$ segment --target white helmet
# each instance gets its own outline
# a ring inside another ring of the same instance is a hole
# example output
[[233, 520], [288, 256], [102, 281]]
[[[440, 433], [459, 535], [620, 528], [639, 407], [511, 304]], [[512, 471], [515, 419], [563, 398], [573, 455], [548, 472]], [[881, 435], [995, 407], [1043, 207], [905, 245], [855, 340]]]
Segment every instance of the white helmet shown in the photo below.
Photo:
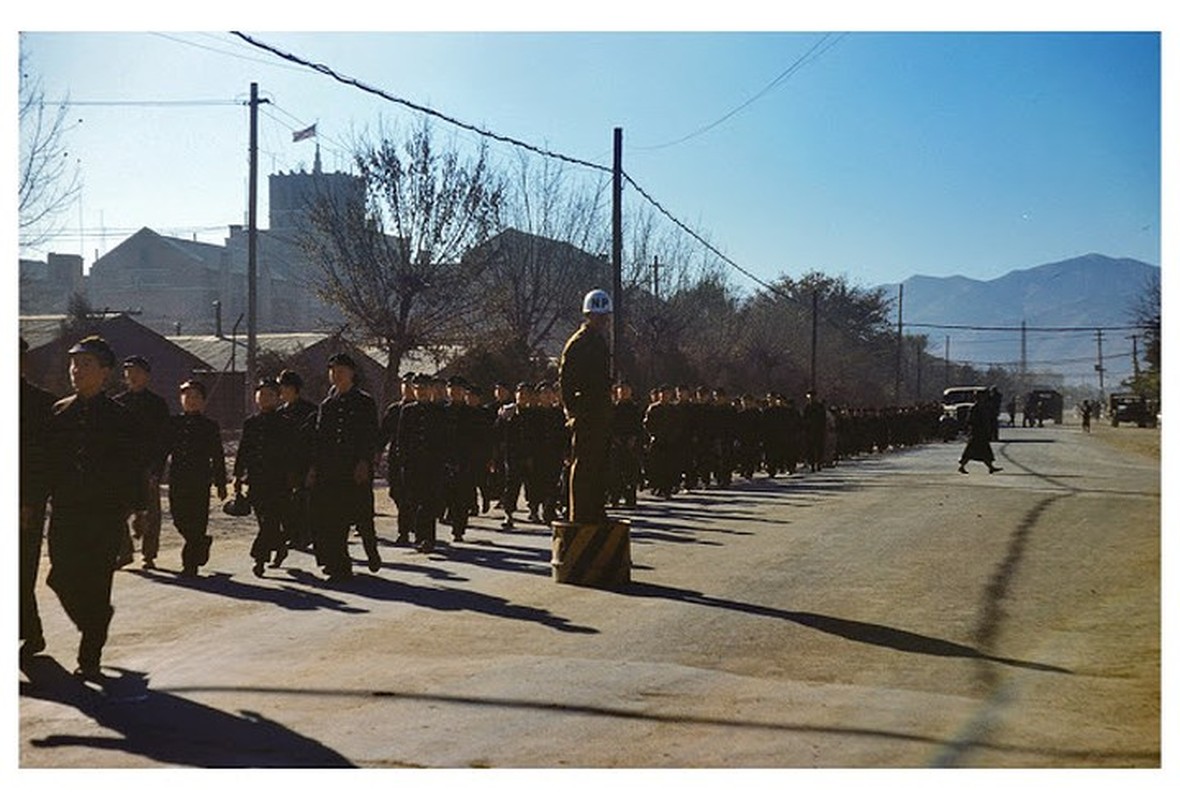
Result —
[[582, 312], [592, 314], [613, 314], [613, 304], [610, 295], [606, 292], [600, 289], [594, 289], [586, 294], [583, 301]]

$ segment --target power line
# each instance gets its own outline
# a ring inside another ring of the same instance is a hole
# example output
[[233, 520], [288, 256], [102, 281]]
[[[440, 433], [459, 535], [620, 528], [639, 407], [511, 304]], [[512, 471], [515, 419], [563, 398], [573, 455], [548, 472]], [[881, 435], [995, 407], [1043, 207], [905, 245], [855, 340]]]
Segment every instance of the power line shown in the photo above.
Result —
[[1122, 326], [1097, 324], [1088, 326], [1037, 327], [1031, 326], [992, 326], [949, 324], [937, 324], [904, 322], [905, 327], [982, 331], [995, 331], [1018, 332], [1023, 330], [1029, 332], [1083, 332], [1092, 333], [1096, 330], [1126, 331], [1141, 330], [1143, 326]]
[[821, 50], [816, 52], [833, 34], [825, 33], [821, 39], [767, 85], [752, 96], [714, 121], [678, 139], [660, 144], [634, 148], [640, 150], [654, 150], [668, 148], [682, 143], [703, 134], [720, 125], [767, 94], [809, 62], [817, 59], [837, 44], [848, 34], [843, 32]]
[[230, 33], [259, 48], [272, 53], [281, 58], [303, 66], [330, 77], [337, 81], [422, 113], [438, 118], [448, 123], [482, 136], [523, 148], [543, 156], [600, 171], [610, 173], [611, 168], [547, 150], [517, 139], [495, 133], [461, 121], [423, 105], [390, 94], [378, 88], [370, 86], [356, 79], [342, 75], [326, 65], [311, 62], [255, 39], [239, 31], [230, 31]]
[[100, 106], [117, 107], [196, 107], [219, 106], [240, 106], [242, 102], [235, 100], [206, 99], [202, 100], [77, 100], [67, 98], [53, 103], [55, 105], [84, 107], [85, 106], [96, 107]]

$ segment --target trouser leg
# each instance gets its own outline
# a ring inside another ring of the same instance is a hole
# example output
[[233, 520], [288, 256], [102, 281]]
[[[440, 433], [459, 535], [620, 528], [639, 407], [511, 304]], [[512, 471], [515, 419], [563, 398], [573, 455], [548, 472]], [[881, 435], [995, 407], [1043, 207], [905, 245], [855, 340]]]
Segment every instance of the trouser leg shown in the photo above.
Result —
[[44, 534], [45, 504], [43, 502], [33, 507], [27, 520], [22, 516], [20, 530], [19, 553], [19, 638], [26, 641], [43, 640], [43, 631], [36, 599], [35, 588], [40, 565]]

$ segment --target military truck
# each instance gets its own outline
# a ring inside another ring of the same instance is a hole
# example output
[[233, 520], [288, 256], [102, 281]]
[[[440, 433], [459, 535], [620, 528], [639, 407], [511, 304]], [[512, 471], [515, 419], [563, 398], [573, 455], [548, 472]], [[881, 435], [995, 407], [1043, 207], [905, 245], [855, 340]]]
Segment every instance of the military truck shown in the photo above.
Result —
[[950, 441], [965, 431], [971, 411], [975, 404], [977, 393], [989, 391], [987, 386], [953, 386], [944, 389], [942, 403], [943, 411], [939, 426], [941, 436], [944, 441]]
[[1037, 388], [1027, 393], [1025, 400], [1023, 422], [1024, 427], [1038, 426], [1042, 428], [1045, 420], [1051, 419], [1058, 425], [1063, 423], [1064, 401], [1062, 393], [1056, 390], [1047, 388]]
[[1133, 423], [1140, 427], [1156, 427], [1156, 414], [1152, 403], [1142, 395], [1131, 393], [1111, 393], [1109, 400], [1109, 416], [1112, 426], [1116, 427], [1121, 423]]

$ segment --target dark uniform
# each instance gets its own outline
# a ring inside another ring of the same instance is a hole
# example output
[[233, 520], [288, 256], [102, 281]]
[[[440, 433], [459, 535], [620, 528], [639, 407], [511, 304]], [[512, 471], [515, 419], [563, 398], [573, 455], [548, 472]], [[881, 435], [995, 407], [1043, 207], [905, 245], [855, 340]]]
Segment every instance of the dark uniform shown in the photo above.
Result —
[[805, 460], [812, 472], [819, 471], [824, 462], [827, 416], [826, 408], [823, 402], [809, 394], [802, 413], [805, 449]]
[[674, 406], [662, 396], [648, 407], [644, 419], [644, 426], [649, 442], [646, 462], [648, 483], [652, 493], [659, 497], [670, 498], [677, 481], [676, 475]]
[[408, 544], [413, 528], [412, 514], [403, 511], [404, 497], [404, 488], [402, 478], [402, 462], [398, 444], [398, 430], [403, 409], [408, 404], [414, 402], [412, 384], [414, 377], [413, 373], [406, 373], [402, 378], [402, 398], [388, 405], [380, 422], [376, 453], [378, 457], [388, 445], [386, 460], [386, 471], [389, 496], [394, 503], [397, 513], [397, 534], [395, 544], [400, 545]]
[[[207, 533], [211, 487], [215, 485], [224, 493], [227, 481], [222, 440], [218, 423], [201, 413], [186, 413], [172, 417], [168, 446], [170, 461], [168, 466], [169, 508], [173, 523], [184, 540], [181, 557], [183, 574], [195, 575], [199, 567], [207, 563], [212, 539]], [[195, 383], [182, 384], [182, 389]]]
[[233, 474], [237, 486], [243, 481], [248, 485], [248, 497], [260, 527], [249, 552], [255, 563], [254, 574], [261, 576], [266, 561], [273, 555], [277, 563], [286, 549], [280, 523], [295, 476], [293, 453], [296, 449], [295, 434], [288, 421], [275, 410], [256, 413], [244, 421], [242, 437], [235, 459]]
[[[146, 505], [134, 417], [125, 407], [101, 392], [87, 399], [76, 393], [55, 403], [45, 429], [48, 461], [48, 496], [52, 510], [47, 537], [50, 565], [47, 583], [57, 595], [64, 610], [81, 634], [78, 659], [80, 673], [96, 675], [114, 610], [111, 601], [112, 580], [128, 515]], [[103, 340], [90, 336], [71, 349], [70, 353], [94, 353], [105, 367], [113, 367], [114, 355]]]
[[[47, 497], [49, 484], [46, 432], [53, 405], [57, 399], [53, 394], [29, 382], [22, 373], [20, 380], [19, 411], [20, 420], [19, 443], [20, 472], [19, 613], [19, 637], [25, 643], [20, 652], [26, 657], [44, 650], [45, 644], [35, 594], [35, 588], [41, 558]], [[21, 343], [22, 358], [27, 346], [22, 338]]]
[[606, 338], [585, 322], [565, 343], [559, 364], [559, 379], [563, 405], [572, 427], [569, 517], [573, 523], [599, 523], [605, 521], [607, 452], [610, 435], [611, 402], [610, 353]]
[[[399, 505], [399, 519], [404, 513], [418, 549], [424, 552], [432, 552], [436, 543], [436, 523], [443, 510], [444, 500], [442, 489], [445, 466], [445, 413], [443, 405], [426, 400], [427, 389], [422, 389], [422, 397], [402, 406], [396, 441], [402, 500]], [[428, 386], [429, 379], [419, 375], [414, 386]]]
[[[289, 424], [294, 432], [295, 448], [292, 455], [297, 476], [294, 488], [288, 494], [279, 520], [286, 546], [305, 550], [311, 542], [310, 493], [304, 485], [306, 474], [310, 466], [311, 435], [315, 415], [318, 409], [317, 405], [301, 396], [297, 396], [293, 401], [281, 403], [277, 411]], [[279, 384], [293, 386], [297, 390], [302, 388], [302, 378], [291, 370], [284, 370], [279, 376]]]
[[[166, 454], [166, 446], [170, 415], [166, 400], [149, 389], [145, 388], [138, 391], [123, 391], [112, 398], [126, 407], [134, 418], [138, 444], [137, 451], [140, 458], [139, 475], [144, 485], [143, 494], [147, 501], [146, 514], [137, 514], [131, 522], [135, 537], [141, 539], [142, 556], [145, 566], [152, 567], [158, 554], [162, 519], [160, 485]], [[119, 561], [130, 564], [133, 549], [130, 537], [125, 535]], [[138, 356], [124, 361], [125, 366], [132, 364], [145, 365], [146, 361]]]
[[[536, 445], [535, 439], [538, 429], [530, 406], [519, 401], [503, 406], [499, 411], [495, 425], [495, 430], [501, 461], [501, 470], [504, 476], [501, 505], [505, 518], [500, 527], [510, 530], [514, 527], [513, 519], [522, 487], [531, 485]], [[522, 384], [518, 389], [522, 399], [532, 389]]]
[[632, 398], [620, 399], [615, 403], [612, 421], [610, 485], [609, 494], [610, 500], [630, 508], [636, 505], [638, 488], [642, 480], [641, 461], [645, 435], [642, 411]]
[[[354, 386], [342, 395], [333, 387], [320, 405], [316, 419], [312, 439], [314, 546], [317, 561], [330, 578], [346, 578], [353, 573], [348, 551], [348, 536], [351, 526], [355, 524], [364, 544], [370, 570], [381, 567], [373, 522], [372, 465], [379, 439], [376, 406], [371, 395]], [[368, 471], [368, 478], [357, 483], [356, 471], [362, 463]]]

